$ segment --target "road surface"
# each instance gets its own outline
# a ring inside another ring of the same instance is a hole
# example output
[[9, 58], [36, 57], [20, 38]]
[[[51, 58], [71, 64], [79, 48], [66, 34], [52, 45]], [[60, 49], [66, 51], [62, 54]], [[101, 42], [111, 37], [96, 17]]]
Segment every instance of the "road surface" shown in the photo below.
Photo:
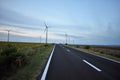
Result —
[[96, 56], [80, 51], [73, 49], [62, 45], [58, 45], [58, 43], [55, 47], [52, 58], [51, 59], [51, 60], [48, 71], [47, 70], [46, 80], [120, 80], [120, 63], [118, 63], [102, 58]]

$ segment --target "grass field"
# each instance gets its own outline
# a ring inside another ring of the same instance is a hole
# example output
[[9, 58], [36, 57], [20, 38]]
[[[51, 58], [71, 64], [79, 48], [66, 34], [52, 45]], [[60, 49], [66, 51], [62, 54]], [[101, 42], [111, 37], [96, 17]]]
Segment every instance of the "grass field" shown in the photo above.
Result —
[[115, 60], [120, 61], [120, 46], [98, 46], [84, 45], [69, 45], [69, 46], [80, 50], [89, 52], [95, 54], [105, 57]]
[[46, 44], [34, 43], [27, 43], [11, 42], [10, 43], [4, 42], [0, 42], [0, 80], [35, 80], [38, 75], [40, 74], [43, 67], [49, 55], [51, 50], [52, 50], [53, 46], [52, 44], [44, 45]]

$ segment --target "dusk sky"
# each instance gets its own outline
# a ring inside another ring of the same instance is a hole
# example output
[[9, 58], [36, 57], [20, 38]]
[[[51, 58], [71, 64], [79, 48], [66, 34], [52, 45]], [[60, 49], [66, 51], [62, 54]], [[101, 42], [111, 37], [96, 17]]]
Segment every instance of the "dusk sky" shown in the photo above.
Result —
[[79, 44], [100, 45], [120, 45], [120, 0], [0, 0], [0, 41], [7, 41], [7, 31], [4, 30], [11, 30], [10, 33], [10, 41], [25, 42], [40, 42], [40, 35], [42, 39], [42, 42], [45, 42], [45, 27], [44, 22], [48, 25], [49, 29], [48, 34], [48, 42], [65, 43], [65, 34], [69, 35], [68, 36], [67, 38], [69, 43], [73, 44]]

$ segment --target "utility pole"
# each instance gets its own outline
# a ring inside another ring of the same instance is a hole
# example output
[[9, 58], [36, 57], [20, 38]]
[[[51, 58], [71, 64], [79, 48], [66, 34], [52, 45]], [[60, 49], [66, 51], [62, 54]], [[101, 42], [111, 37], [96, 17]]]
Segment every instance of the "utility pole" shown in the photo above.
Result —
[[67, 34], [65, 34], [66, 40], [66, 46], [67, 44]]
[[74, 45], [74, 41], [73, 39], [73, 43]]
[[41, 35], [40, 37], [40, 44], [41, 42]]
[[69, 45], [70, 43], [70, 35], [69, 37]]
[[46, 25], [46, 44], [47, 44], [48, 32], [48, 27]]

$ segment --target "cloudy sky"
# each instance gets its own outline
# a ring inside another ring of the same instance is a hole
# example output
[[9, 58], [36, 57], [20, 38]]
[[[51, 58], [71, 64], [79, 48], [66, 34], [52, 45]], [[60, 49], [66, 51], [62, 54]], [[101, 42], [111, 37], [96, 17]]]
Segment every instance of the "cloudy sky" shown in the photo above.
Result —
[[65, 34], [67, 34], [67, 42], [71, 43], [72, 44], [81, 44], [102, 45], [120, 45], [120, 0], [0, 0], [0, 41], [7, 41], [7, 31], [5, 30], [11, 30], [10, 33], [10, 41], [31, 42], [40, 42], [40, 35], [41, 37], [41, 41], [45, 43], [45, 27], [44, 22], [49, 26], [48, 42], [66, 43], [65, 42], [66, 39]]

